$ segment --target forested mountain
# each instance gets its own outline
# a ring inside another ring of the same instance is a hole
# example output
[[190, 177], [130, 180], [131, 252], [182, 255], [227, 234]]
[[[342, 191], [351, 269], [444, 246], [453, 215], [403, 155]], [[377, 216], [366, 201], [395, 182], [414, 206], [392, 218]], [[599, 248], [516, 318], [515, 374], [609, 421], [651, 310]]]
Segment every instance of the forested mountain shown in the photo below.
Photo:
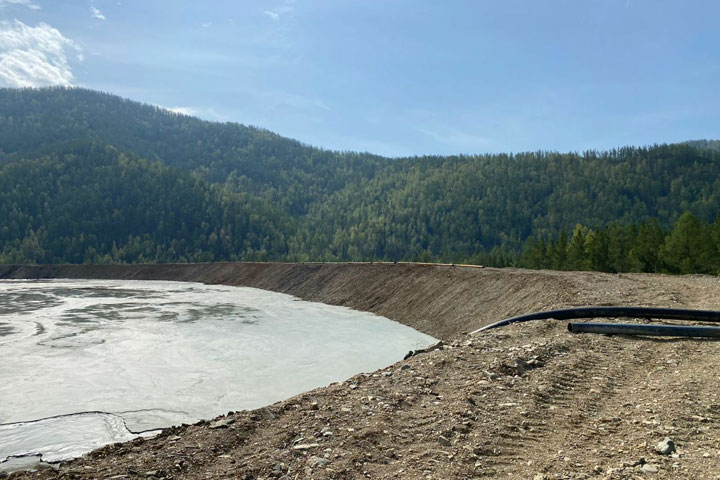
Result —
[[720, 208], [720, 157], [718, 153], [682, 145], [668, 145], [649, 148], [625, 148], [608, 152], [587, 152], [582, 155], [537, 152], [529, 154], [407, 159], [394, 161], [376, 178], [355, 183], [331, 196], [330, 200], [313, 206], [301, 232], [292, 242], [303, 241], [305, 232], [312, 239], [294, 250], [311, 252], [315, 257], [323, 253], [312, 248], [328, 245], [341, 258], [354, 258], [356, 249], [362, 258], [400, 258], [430, 255], [449, 260], [468, 259], [499, 244], [515, 251], [530, 237], [541, 237], [572, 229], [578, 222], [595, 228], [615, 221], [630, 222], [656, 217], [667, 227], [687, 210], [707, 221], [714, 219]]
[[328, 193], [343, 188], [347, 182], [374, 176], [376, 165], [383, 159], [369, 154], [337, 153], [310, 147], [265, 130], [233, 123], [207, 122], [158, 107], [130, 101], [113, 95], [76, 88], [70, 89], [57, 87], [44, 89], [0, 89], [0, 150], [15, 158], [51, 153], [68, 141], [83, 140], [113, 145], [152, 161], [159, 161], [168, 166], [199, 172], [207, 181], [223, 183], [236, 190], [263, 196], [269, 201], [282, 203], [284, 207], [296, 214], [304, 213], [310, 203], [320, 200]]
[[15, 161], [0, 168], [0, 259], [8, 263], [31, 262], [36, 263], [71, 262], [208, 261], [218, 259], [268, 259], [269, 251], [280, 257], [288, 252], [283, 232], [292, 221], [250, 195], [231, 193], [219, 186], [210, 184], [190, 173], [138, 158], [110, 146], [80, 143], [37, 159]]
[[628, 225], [656, 218], [661, 229], [669, 230], [683, 213], [690, 212], [701, 222], [712, 223], [720, 210], [720, 154], [717, 141], [695, 141], [682, 144], [577, 153], [536, 152], [516, 154], [389, 159], [365, 153], [334, 152], [311, 147], [264, 130], [237, 124], [208, 122], [106, 94], [80, 89], [0, 89], [0, 262], [205, 261], [229, 259], [322, 260], [426, 260], [496, 262], [512, 257], [537, 240], [550, 242], [581, 224], [597, 231], [610, 224]]

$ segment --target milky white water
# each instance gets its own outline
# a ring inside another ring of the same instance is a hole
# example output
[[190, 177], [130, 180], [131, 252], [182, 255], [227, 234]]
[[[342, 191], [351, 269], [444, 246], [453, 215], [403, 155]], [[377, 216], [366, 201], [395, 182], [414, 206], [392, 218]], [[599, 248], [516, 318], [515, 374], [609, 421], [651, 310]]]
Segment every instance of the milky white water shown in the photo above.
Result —
[[183, 423], [190, 423], [236, 410], [256, 408], [361, 372], [372, 371], [400, 360], [410, 350], [428, 346], [436, 340], [396, 322], [372, 314], [316, 303], [304, 302], [290, 296], [256, 289], [173, 282], [125, 281], [0, 281], [0, 462], [14, 456], [41, 454], [44, 461], [56, 461], [81, 455], [101, 445], [135, 438], [137, 434]]

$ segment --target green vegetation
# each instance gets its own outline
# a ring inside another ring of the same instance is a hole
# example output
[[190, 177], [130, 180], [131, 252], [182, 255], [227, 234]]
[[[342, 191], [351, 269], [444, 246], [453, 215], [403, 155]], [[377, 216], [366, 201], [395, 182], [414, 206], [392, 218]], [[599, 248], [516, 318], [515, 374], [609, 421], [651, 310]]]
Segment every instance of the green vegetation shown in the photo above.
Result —
[[269, 250], [281, 256], [287, 252], [287, 243], [280, 228], [289, 222], [250, 195], [229, 193], [220, 186], [210, 184], [187, 172], [162, 166], [119, 151], [113, 147], [88, 144], [76, 146], [58, 153], [36, 159], [12, 162], [0, 169], [0, 247], [0, 260], [5, 263], [43, 263], [62, 262], [81, 263], [197, 261], [224, 259], [267, 259]]
[[[388, 159], [367, 153], [334, 152], [311, 147], [264, 130], [237, 124], [207, 122], [105, 94], [79, 89], [0, 89], [0, 262], [147, 262], [249, 260], [425, 260], [550, 268], [619, 271], [717, 272], [718, 227], [715, 219], [720, 209], [720, 141], [695, 141], [682, 144], [577, 153], [538, 152], [515, 154]], [[714, 245], [698, 257], [699, 242]]]
[[672, 230], [664, 230], [656, 219], [638, 224], [623, 225], [618, 223], [596, 230], [578, 224], [570, 236], [565, 231], [549, 242], [543, 239], [528, 242], [519, 256], [507, 255], [505, 263], [528, 268], [564, 270], [591, 270], [609, 272], [634, 272], [699, 273], [720, 274], [720, 214], [711, 225], [701, 221], [688, 212], [679, 217]]
[[695, 140], [691, 141], [684, 142], [688, 145], [692, 146], [696, 148], [704, 149], [708, 149], [720, 152], [720, 140]]

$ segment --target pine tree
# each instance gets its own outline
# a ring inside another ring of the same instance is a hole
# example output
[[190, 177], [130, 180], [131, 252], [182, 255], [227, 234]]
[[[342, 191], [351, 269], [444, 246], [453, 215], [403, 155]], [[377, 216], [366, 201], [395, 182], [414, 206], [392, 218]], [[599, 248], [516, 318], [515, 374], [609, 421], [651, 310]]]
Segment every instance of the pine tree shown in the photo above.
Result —
[[700, 222], [691, 212], [686, 212], [677, 221], [674, 228], [666, 238], [660, 253], [660, 257], [669, 272], [682, 274], [695, 273], [717, 273], [717, 247], [712, 238], [709, 226]]

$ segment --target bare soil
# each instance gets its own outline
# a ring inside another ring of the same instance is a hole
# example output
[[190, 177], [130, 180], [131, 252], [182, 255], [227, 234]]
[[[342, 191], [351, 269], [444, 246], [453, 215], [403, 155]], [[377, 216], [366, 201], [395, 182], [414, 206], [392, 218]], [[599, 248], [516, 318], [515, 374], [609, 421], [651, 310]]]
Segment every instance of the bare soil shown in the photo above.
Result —
[[[0, 278], [31, 278], [48, 277], [166, 279], [253, 286], [378, 313], [443, 339], [443, 348], [421, 353], [382, 370], [360, 375], [255, 411], [242, 411], [198, 424], [171, 428], [154, 438], [109, 446], [53, 469], [12, 474], [11, 478], [167, 478], [314, 479], [385, 478], [430, 479], [518, 478], [523, 479], [720, 478], [720, 379], [715, 369], [720, 358], [720, 343], [712, 340], [586, 335], [569, 334], [565, 322], [551, 320], [511, 326], [469, 337], [466, 332], [508, 316], [553, 308], [593, 305], [634, 305], [720, 309], [720, 278], [708, 276], [618, 275], [577, 272], [556, 272], [403, 265], [216, 264], [179, 266], [0, 267]], [[659, 455], [654, 447], [667, 436], [678, 446], [673, 455]]]

